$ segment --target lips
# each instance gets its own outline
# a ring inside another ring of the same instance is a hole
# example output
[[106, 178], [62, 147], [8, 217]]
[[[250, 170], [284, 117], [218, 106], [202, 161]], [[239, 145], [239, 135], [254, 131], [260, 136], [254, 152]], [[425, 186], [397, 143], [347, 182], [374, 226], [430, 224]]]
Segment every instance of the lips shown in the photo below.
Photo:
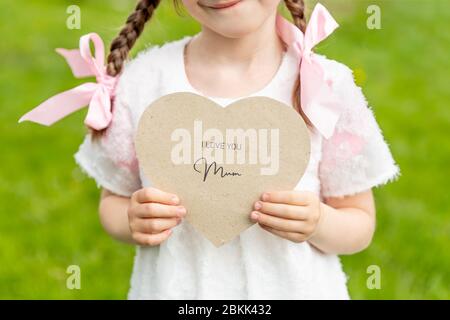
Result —
[[211, 9], [215, 9], [217, 10], [229, 8], [234, 6], [243, 0], [233, 0], [231, 1], [224, 1], [216, 3], [208, 3], [202, 4], [204, 3], [199, 3], [200, 5]]

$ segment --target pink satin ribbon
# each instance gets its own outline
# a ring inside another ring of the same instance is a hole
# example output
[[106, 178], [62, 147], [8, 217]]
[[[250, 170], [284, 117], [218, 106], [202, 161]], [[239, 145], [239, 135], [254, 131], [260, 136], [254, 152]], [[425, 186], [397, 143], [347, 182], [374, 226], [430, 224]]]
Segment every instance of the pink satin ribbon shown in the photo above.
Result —
[[301, 85], [301, 100], [302, 110], [311, 122], [322, 135], [327, 139], [331, 137], [333, 133], [340, 114], [341, 106], [339, 101], [333, 93], [331, 86], [331, 81], [327, 78], [326, 73], [317, 59], [317, 55], [312, 52], [312, 49], [319, 43], [328, 37], [339, 25], [334, 19], [324, 6], [319, 3], [315, 6], [304, 34], [293, 24], [278, 14], [276, 22], [278, 34], [299, 56], [299, 69]]
[[[95, 76], [97, 82], [88, 82], [69, 90], [56, 95], [52, 97], [21, 117], [19, 123], [26, 120], [49, 126], [70, 114], [89, 104], [89, 108], [85, 121], [86, 125], [96, 130], [100, 130], [106, 128], [110, 123], [112, 118], [111, 107], [111, 100], [114, 94], [114, 89], [118, 78], [109, 76], [106, 72], [104, 57], [105, 53], [104, 44], [100, 36], [95, 33], [90, 33], [80, 38], [80, 48], [75, 50], [57, 49], [56, 51], [65, 58], [76, 78]], [[90, 41], [94, 43], [95, 55], [93, 58], [90, 48]]]

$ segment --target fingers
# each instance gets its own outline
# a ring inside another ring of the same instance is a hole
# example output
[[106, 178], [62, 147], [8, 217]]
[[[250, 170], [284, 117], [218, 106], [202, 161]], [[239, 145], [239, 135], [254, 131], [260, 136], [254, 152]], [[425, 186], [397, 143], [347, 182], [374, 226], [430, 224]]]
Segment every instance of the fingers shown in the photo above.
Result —
[[161, 244], [169, 237], [172, 232], [172, 228], [179, 224], [181, 220], [186, 214], [186, 209], [180, 205], [180, 200], [176, 195], [159, 190], [155, 188], [144, 188], [137, 191], [133, 194], [131, 203], [128, 210], [130, 227], [134, 241], [140, 245], [146, 245], [153, 246]]
[[266, 202], [279, 203], [295, 205], [301, 206], [302, 205], [307, 205], [313, 201], [315, 197], [314, 193], [304, 191], [300, 192], [292, 191], [276, 191], [272, 192], [266, 192], [262, 194], [261, 199]]
[[276, 203], [269, 202], [257, 201], [254, 206], [255, 210], [263, 213], [282, 218], [286, 219], [299, 220], [303, 220], [307, 218], [307, 214], [308, 212], [306, 208], [302, 206], [296, 205], [292, 205]]
[[280, 237], [296, 242], [302, 242], [307, 240], [310, 235], [314, 232], [315, 226], [314, 219], [311, 219], [318, 210], [320, 201], [317, 195], [311, 192], [301, 191], [275, 191], [273, 192], [267, 192], [261, 195], [261, 201], [257, 201], [254, 205], [255, 210], [251, 214], [251, 219], [259, 224], [264, 229]]
[[303, 222], [298, 220], [291, 220], [277, 217], [261, 213], [262, 212], [253, 211], [251, 214], [251, 219], [256, 222], [257, 222], [261, 225], [267, 226], [280, 231], [293, 232], [297, 232], [302, 229]]
[[181, 206], [167, 205], [159, 203], [145, 203], [138, 205], [134, 208], [136, 216], [140, 218], [174, 218], [178, 217], [181, 218], [186, 215], [186, 211], [185, 207]]
[[152, 219], [136, 219], [129, 224], [131, 228], [134, 232], [143, 233], [156, 234], [166, 230], [174, 227], [181, 222], [181, 218], [169, 218], [171, 219], [163, 218], [156, 218]]
[[168, 193], [155, 188], [144, 188], [137, 191], [132, 195], [135, 197], [136, 201], [140, 203], [155, 202], [170, 205], [178, 205], [180, 201], [178, 197], [174, 194]]
[[132, 235], [133, 239], [136, 243], [140, 245], [151, 246], [155, 246], [160, 244], [166, 240], [168, 239], [172, 232], [170, 229], [156, 234], [149, 234], [139, 233], [137, 232]]
[[280, 231], [267, 226], [261, 225], [261, 228], [273, 234], [283, 238], [291, 241], [297, 243], [303, 242], [307, 240], [306, 236], [304, 234], [291, 232]]

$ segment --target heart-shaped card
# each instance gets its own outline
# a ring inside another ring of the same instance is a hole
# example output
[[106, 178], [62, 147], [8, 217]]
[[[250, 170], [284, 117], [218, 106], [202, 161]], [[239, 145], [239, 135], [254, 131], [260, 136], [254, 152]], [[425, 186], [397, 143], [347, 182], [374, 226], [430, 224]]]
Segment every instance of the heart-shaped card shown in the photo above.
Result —
[[231, 240], [253, 224], [249, 217], [253, 205], [265, 191], [292, 190], [303, 176], [310, 158], [310, 138], [308, 130], [302, 118], [293, 108], [273, 99], [265, 97], [249, 97], [223, 107], [204, 97], [192, 93], [180, 92], [163, 96], [152, 103], [144, 112], [140, 120], [135, 140], [137, 157], [145, 175], [154, 187], [178, 195], [188, 212], [186, 220], [215, 245], [219, 246]]

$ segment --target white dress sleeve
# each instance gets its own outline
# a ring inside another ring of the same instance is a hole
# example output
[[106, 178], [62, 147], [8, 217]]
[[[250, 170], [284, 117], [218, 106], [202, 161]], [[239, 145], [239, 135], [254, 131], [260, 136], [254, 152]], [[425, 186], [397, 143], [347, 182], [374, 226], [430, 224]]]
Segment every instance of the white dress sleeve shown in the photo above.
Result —
[[321, 183], [321, 193], [323, 197], [339, 197], [356, 194], [384, 184], [397, 178], [400, 173], [399, 168], [395, 162], [374, 115], [365, 98], [360, 87], [355, 84], [352, 71], [346, 66], [335, 61], [325, 59], [324, 63], [329, 74], [336, 97], [343, 103], [344, 110], [339, 119], [333, 136], [328, 139], [323, 139], [322, 148], [322, 157], [319, 169], [319, 175]]
[[138, 190], [141, 186], [139, 174], [139, 167], [134, 148], [133, 131], [133, 127], [129, 108], [125, 100], [125, 95], [117, 90], [113, 105], [113, 118], [110, 125], [102, 136], [94, 138], [88, 133], [75, 156], [75, 159], [77, 163], [86, 174], [94, 179], [99, 187], [102, 187], [120, 196], [130, 197], [134, 191]]

